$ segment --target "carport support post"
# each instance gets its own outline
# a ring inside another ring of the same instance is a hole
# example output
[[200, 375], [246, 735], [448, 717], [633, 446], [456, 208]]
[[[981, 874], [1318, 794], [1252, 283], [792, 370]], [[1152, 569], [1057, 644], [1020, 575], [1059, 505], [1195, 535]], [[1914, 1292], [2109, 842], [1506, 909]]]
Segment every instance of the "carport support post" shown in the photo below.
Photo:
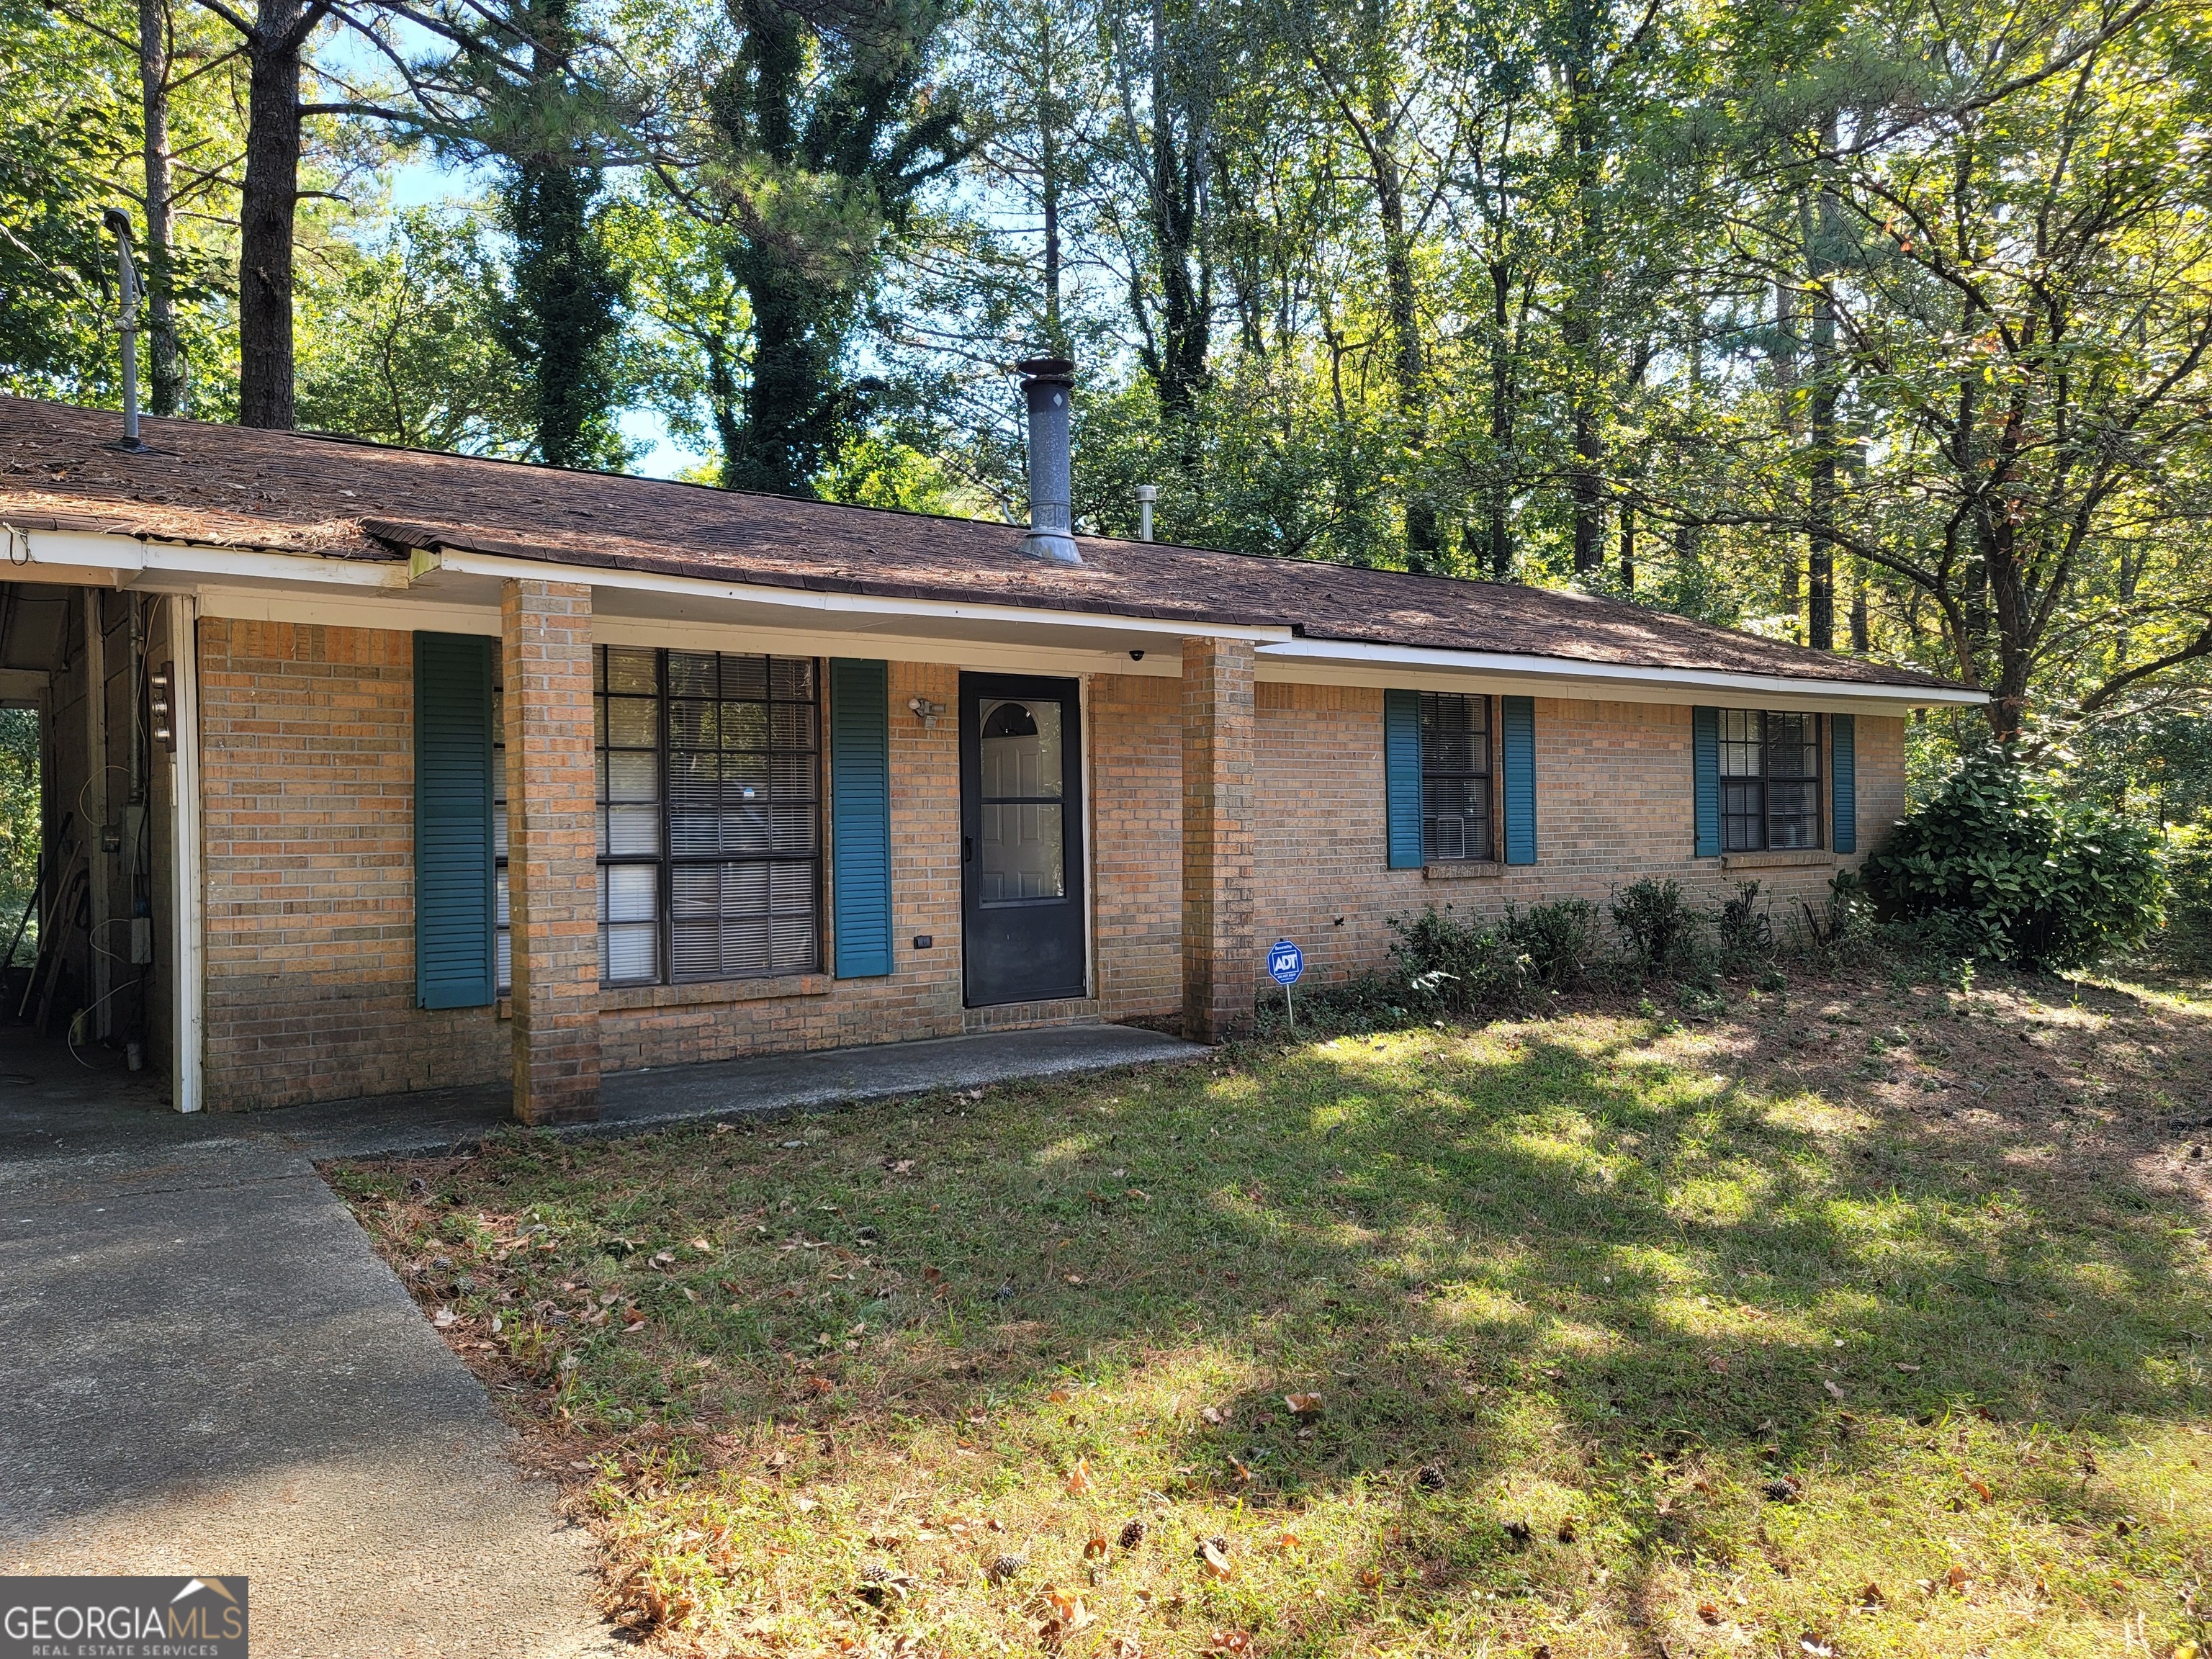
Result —
[[503, 715], [508, 822], [514, 1114], [524, 1123], [539, 1125], [595, 1121], [599, 1115], [600, 1072], [592, 599], [587, 586], [511, 578], [501, 586]]
[[1255, 975], [1251, 814], [1254, 807], [1255, 647], [1249, 641], [1188, 637], [1182, 641], [1183, 1036], [1213, 1044], [1252, 1028]]

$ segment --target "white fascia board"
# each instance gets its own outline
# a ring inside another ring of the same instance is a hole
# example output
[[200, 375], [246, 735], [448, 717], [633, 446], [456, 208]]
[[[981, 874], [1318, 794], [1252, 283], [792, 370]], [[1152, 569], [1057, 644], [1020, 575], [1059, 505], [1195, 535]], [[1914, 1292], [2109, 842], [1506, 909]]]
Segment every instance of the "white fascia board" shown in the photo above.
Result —
[[1570, 659], [1303, 639], [1256, 647], [1256, 677], [1260, 681], [1536, 695], [1571, 700], [1685, 704], [1719, 702], [1812, 711], [1900, 714], [1924, 706], [1975, 706], [1987, 702], [1985, 692], [1734, 672], [1601, 664]]
[[459, 574], [561, 581], [604, 588], [787, 611], [794, 615], [848, 621], [862, 617], [889, 623], [1012, 624], [1034, 629], [1078, 629], [1176, 637], [1200, 636], [1250, 640], [1256, 644], [1289, 641], [1294, 637], [1288, 625], [1256, 627], [999, 604], [897, 599], [541, 562], [447, 550], [435, 550], [436, 568]]
[[296, 587], [405, 592], [407, 568], [398, 563], [344, 559], [313, 555], [150, 540], [118, 532], [17, 531], [21, 544], [28, 550], [29, 562], [0, 568], [0, 579], [75, 584], [88, 581], [161, 591], [188, 592], [202, 583], [272, 583]]

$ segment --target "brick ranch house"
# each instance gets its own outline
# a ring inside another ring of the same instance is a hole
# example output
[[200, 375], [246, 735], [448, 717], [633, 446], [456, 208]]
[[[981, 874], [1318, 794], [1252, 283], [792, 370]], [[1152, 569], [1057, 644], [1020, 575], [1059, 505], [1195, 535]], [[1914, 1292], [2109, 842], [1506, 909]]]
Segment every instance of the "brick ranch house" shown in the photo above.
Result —
[[1486, 912], [1667, 875], [1709, 901], [1753, 872], [1790, 905], [1857, 860], [1904, 807], [1904, 718], [1981, 695], [1905, 670], [1808, 650], [1579, 594], [1066, 535], [1065, 400], [1049, 365], [1031, 369], [1032, 457], [1062, 458], [1030, 530], [184, 422], [149, 420], [134, 453], [112, 414], [0, 398], [0, 697], [43, 712], [47, 949], [23, 1006], [91, 1040], [140, 1040], [180, 1109], [257, 1108], [511, 1079], [517, 1117], [538, 1124], [593, 1117], [603, 1072], [1024, 1025], [1180, 1016], [1184, 1034], [1214, 1042], [1250, 1021], [1270, 940], [1299, 941], [1314, 983], [1382, 963], [1390, 917], [1443, 900]]

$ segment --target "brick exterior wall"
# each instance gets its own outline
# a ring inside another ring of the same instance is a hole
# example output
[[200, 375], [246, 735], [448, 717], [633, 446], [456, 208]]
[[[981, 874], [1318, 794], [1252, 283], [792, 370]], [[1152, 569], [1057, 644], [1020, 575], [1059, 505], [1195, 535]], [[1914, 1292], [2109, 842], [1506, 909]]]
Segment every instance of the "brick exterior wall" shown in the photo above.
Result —
[[528, 1125], [585, 1121], [599, 1117], [601, 1070], [592, 596], [586, 585], [508, 579], [501, 586], [501, 654], [512, 957], [514, 1115]]
[[[490, 1008], [430, 1012], [413, 1007], [411, 647], [404, 633], [210, 620], [201, 623], [206, 839], [209, 1103], [233, 1109], [506, 1079], [511, 1032]], [[597, 993], [601, 1066], [617, 1071], [1085, 1018], [1174, 1017], [1183, 1001], [1183, 683], [1169, 678], [1097, 676], [1088, 697], [1095, 1000], [964, 1011], [961, 996], [957, 670], [894, 662], [890, 677], [896, 967], [889, 977], [837, 981], [826, 976]], [[1775, 896], [1778, 918], [1825, 888], [1832, 866], [1731, 872], [1692, 855], [1689, 708], [1539, 700], [1536, 705], [1538, 864], [1486, 879], [1439, 880], [1385, 867], [1380, 690], [1260, 684], [1251, 690], [1250, 915], [1242, 927], [1249, 981], [1231, 991], [1237, 949], [1224, 940], [1224, 1003], [1264, 984], [1263, 946], [1285, 933], [1304, 945], [1312, 983], [1385, 960], [1389, 916], [1446, 902], [1481, 912], [1573, 893], [1602, 902], [1614, 884], [1644, 872], [1676, 877], [1709, 905], [1748, 874]], [[1860, 847], [1871, 849], [1904, 809], [1903, 721], [1861, 716], [1857, 722]], [[906, 712], [915, 696], [947, 705], [934, 732]]]
[[204, 820], [206, 1104], [233, 1110], [503, 1079], [508, 1074], [507, 1035], [488, 1008], [431, 1012], [415, 1007], [413, 871], [413, 675], [411, 636], [379, 630], [204, 618], [199, 624]]

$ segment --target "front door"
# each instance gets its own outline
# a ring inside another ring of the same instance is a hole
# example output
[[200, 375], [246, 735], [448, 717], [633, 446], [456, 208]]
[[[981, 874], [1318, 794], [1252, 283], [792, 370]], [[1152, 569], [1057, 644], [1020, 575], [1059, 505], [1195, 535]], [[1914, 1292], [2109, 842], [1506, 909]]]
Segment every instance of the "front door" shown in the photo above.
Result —
[[961, 676], [961, 724], [965, 1001], [970, 1006], [1080, 997], [1086, 989], [1080, 825], [1082, 812], [1078, 687], [1074, 681], [990, 674]]

